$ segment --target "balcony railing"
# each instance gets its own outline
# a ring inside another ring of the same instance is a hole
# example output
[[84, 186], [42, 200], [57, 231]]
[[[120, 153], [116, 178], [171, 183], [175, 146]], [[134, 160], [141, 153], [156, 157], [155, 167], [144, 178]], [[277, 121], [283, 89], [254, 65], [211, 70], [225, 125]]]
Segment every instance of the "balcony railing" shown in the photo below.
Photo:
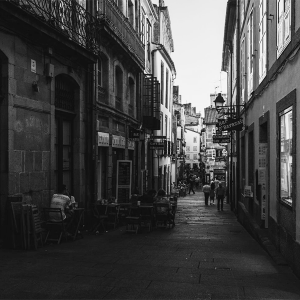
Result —
[[16, 5], [20, 8], [43, 21], [47, 24], [63, 33], [71, 40], [90, 51], [97, 53], [98, 49], [96, 41], [96, 19], [74, 0], [8, 0], [6, 1]]
[[100, 22], [105, 22], [110, 28], [122, 41], [126, 45], [129, 50], [137, 59], [143, 68], [145, 67], [145, 48], [137, 33], [129, 21], [120, 10], [116, 4], [111, 0], [99, 0], [99, 6], [98, 17]]

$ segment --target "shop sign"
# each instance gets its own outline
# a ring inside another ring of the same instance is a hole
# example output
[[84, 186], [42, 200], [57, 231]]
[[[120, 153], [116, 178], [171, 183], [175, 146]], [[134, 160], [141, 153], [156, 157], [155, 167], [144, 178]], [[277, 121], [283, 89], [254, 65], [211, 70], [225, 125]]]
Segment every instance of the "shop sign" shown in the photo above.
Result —
[[113, 135], [112, 138], [112, 147], [116, 148], [120, 148], [125, 149], [125, 137]]
[[107, 147], [109, 146], [109, 133], [98, 132], [98, 146]]
[[247, 197], [251, 197], [252, 199], [253, 195], [253, 194], [251, 186], [245, 186], [244, 189], [244, 196]]
[[213, 143], [230, 143], [230, 139], [231, 141], [230, 135], [213, 135]]
[[160, 150], [164, 149], [165, 145], [164, 142], [157, 142], [151, 141], [149, 142], [150, 150], [158, 150], [156, 149]]
[[130, 150], [134, 150], [135, 146], [135, 141], [133, 140], [128, 140], [128, 149]]
[[140, 135], [141, 131], [137, 129], [131, 128], [129, 130], [129, 138], [138, 140], [140, 139]]
[[232, 118], [228, 118], [228, 119], [225, 124], [224, 122], [226, 121], [220, 122], [222, 123], [217, 123], [217, 130], [222, 131], [231, 131], [236, 130], [234, 131], [239, 131], [243, 130], [244, 125], [243, 123], [243, 119], [241, 118], [236, 119]]

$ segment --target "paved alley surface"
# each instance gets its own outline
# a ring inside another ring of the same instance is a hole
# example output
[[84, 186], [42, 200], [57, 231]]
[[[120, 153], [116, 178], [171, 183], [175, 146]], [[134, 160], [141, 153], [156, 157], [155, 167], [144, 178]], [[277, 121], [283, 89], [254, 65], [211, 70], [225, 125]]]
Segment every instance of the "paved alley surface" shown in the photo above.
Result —
[[172, 229], [156, 229], [149, 233], [145, 231], [139, 234], [125, 233], [124, 226], [100, 235], [86, 234], [84, 238], [73, 242], [64, 242], [60, 245], [48, 245], [35, 251], [10, 251], [1, 249], [0, 274], [0, 299], [15, 299], [211, 299], [300, 299], [300, 282], [288, 266], [278, 266], [237, 221], [227, 203], [223, 212], [217, 212], [216, 205], [205, 207], [202, 191], [192, 195], [178, 199], [178, 209], [176, 219], [176, 226]]

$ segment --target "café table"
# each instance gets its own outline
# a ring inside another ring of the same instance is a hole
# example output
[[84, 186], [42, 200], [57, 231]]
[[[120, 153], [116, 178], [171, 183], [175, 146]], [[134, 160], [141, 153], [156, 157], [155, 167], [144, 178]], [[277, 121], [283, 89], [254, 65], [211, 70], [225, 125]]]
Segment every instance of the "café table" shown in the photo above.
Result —
[[78, 207], [73, 209], [74, 211], [74, 215], [71, 221], [69, 226], [68, 227], [72, 226], [75, 228], [72, 236], [74, 241], [75, 239], [76, 241], [76, 237], [79, 235], [83, 238], [82, 230], [79, 229], [82, 229], [84, 224], [83, 225], [84, 217], [84, 208], [80, 208]]

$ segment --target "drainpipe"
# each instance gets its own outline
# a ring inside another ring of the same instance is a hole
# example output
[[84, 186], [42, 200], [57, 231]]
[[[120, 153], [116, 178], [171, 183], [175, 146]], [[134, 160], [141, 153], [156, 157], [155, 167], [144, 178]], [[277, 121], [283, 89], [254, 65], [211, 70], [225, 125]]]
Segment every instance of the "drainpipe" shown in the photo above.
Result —
[[[236, 104], [240, 105], [240, 8], [239, 1], [237, 1], [237, 32], [236, 53], [237, 51], [236, 60], [236, 70], [237, 78], [236, 82], [237, 94]], [[240, 187], [241, 182], [240, 177], [240, 169], [241, 165], [240, 160], [240, 132], [236, 130], [236, 155], [237, 159], [236, 170], [236, 179], [237, 177], [236, 184], [236, 193], [237, 191], [235, 203], [236, 201], [236, 214], [238, 214], [238, 206], [239, 198], [241, 194]], [[237, 117], [241, 116], [240, 115], [240, 109], [238, 105], [237, 107]]]

